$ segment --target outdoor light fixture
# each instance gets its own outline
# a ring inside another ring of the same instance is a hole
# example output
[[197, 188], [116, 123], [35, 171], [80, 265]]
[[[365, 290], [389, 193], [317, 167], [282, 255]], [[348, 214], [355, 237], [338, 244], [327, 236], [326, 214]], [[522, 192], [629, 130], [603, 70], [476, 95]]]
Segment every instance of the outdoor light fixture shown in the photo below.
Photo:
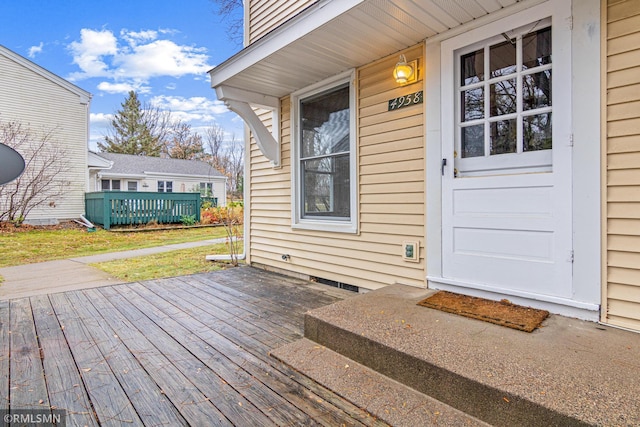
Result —
[[394, 78], [397, 83], [403, 85], [411, 82], [416, 81], [416, 76], [417, 60], [412, 61], [409, 63], [407, 63], [406, 58], [403, 53], [400, 57], [400, 61], [395, 65], [393, 73]]

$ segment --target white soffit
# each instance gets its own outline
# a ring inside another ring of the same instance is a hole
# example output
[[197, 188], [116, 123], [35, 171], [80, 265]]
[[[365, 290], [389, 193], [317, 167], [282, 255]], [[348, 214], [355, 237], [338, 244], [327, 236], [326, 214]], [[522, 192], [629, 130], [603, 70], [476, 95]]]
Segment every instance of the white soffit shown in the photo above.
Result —
[[281, 97], [331, 76], [355, 67], [361, 66], [418, 43], [426, 39], [488, 15], [523, 0], [321, 0], [210, 71], [212, 87], [224, 86], [233, 87], [268, 96]]

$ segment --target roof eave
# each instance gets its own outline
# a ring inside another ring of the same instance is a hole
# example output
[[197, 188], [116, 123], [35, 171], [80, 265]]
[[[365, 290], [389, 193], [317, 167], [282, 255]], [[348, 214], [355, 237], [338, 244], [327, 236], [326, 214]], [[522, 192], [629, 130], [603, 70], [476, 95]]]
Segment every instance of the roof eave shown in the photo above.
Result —
[[278, 27], [211, 70], [209, 72], [211, 79], [211, 87], [216, 88], [247, 69], [315, 30], [356, 6], [364, 2], [366, 0], [322, 0], [306, 9], [296, 16]]

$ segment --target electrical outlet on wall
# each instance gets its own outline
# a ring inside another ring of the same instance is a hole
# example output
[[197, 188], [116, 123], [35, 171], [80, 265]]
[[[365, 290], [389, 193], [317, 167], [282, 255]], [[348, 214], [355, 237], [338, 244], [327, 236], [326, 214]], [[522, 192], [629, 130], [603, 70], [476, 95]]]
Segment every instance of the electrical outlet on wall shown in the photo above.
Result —
[[419, 260], [419, 241], [402, 241], [402, 258], [407, 261], [418, 262]]

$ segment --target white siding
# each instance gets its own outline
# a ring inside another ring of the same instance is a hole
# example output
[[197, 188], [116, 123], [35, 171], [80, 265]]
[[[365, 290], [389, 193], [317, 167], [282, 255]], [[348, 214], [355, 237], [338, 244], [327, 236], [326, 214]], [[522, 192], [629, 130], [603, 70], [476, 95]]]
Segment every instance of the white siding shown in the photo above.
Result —
[[[119, 180], [121, 185], [121, 191], [127, 191], [127, 184], [130, 180], [138, 182], [138, 192], [158, 192], [158, 181], [170, 181], [173, 183], [172, 192], [200, 192], [200, 182], [213, 182], [213, 196], [218, 198], [218, 206], [226, 206], [226, 180], [222, 177], [213, 179], [209, 178], [187, 178], [183, 176], [172, 176], [168, 175], [163, 177], [145, 178], [134, 178], [110, 177], [106, 173], [103, 179]], [[90, 187], [88, 191], [102, 191], [101, 186], [101, 178], [97, 177], [98, 171], [92, 171], [90, 174]]]
[[0, 121], [5, 122], [15, 120], [27, 125], [35, 132], [44, 129], [50, 130], [55, 128], [53, 143], [61, 145], [70, 168], [66, 177], [70, 182], [66, 195], [52, 205], [34, 210], [28, 215], [27, 220], [72, 219], [84, 213], [84, 195], [87, 177], [87, 146], [89, 106], [88, 99], [81, 99], [79, 95], [60, 85], [57, 81], [35, 71], [0, 54]]
[[606, 322], [619, 326], [640, 330], [640, 2], [633, 0], [609, 0], [606, 4], [606, 109], [606, 162], [607, 166], [606, 189], [606, 276], [607, 286], [605, 310], [603, 317]]

